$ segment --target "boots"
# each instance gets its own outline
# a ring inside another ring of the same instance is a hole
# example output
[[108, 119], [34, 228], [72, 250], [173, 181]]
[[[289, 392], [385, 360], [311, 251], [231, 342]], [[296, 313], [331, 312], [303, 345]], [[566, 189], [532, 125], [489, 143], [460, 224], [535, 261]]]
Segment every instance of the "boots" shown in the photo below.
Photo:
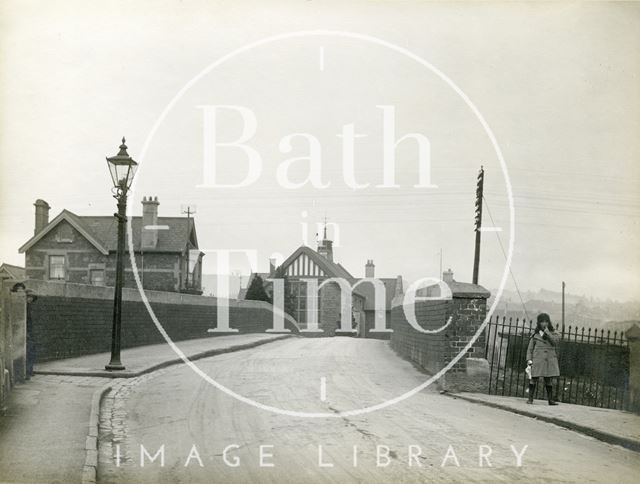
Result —
[[533, 400], [535, 392], [536, 387], [536, 383], [529, 383], [529, 387], [528, 398], [526, 403], [529, 404], [533, 404]]
[[546, 389], [548, 398], [548, 404], [551, 405], [558, 405], [558, 404], [553, 398], [553, 386], [551, 385], [546, 385]]

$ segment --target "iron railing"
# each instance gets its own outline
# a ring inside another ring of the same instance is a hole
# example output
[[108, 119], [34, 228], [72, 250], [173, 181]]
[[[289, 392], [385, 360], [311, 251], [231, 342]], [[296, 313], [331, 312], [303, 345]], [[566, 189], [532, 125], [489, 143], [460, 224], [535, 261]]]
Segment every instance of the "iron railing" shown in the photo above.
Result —
[[[561, 336], [558, 351], [560, 375], [555, 382], [555, 397], [561, 402], [605, 408], [629, 410], [629, 348], [622, 332], [573, 326], [556, 328]], [[487, 326], [485, 355], [490, 365], [489, 394], [526, 398], [528, 391], [528, 378], [525, 372], [527, 346], [536, 324], [532, 321], [494, 316]], [[544, 398], [544, 385], [538, 384], [534, 398]]]

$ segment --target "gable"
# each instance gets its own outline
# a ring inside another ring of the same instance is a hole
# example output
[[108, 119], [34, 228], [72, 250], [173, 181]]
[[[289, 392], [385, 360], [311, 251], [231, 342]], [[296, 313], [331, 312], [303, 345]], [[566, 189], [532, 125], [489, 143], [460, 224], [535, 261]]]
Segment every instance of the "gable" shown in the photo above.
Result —
[[68, 240], [73, 241], [73, 231], [69, 229], [69, 225], [81, 236], [104, 255], [109, 254], [107, 250], [84, 226], [77, 216], [64, 209], [60, 214], [49, 223], [45, 228], [35, 235], [27, 242], [19, 248], [19, 253], [24, 253], [40, 241], [48, 236], [54, 235], [58, 240], [63, 241]]
[[96, 247], [79, 231], [75, 228], [66, 220], [61, 220], [58, 224], [49, 231], [35, 243], [31, 250], [67, 250], [94, 251], [100, 253], [100, 250]]
[[0, 267], [0, 280], [7, 279], [20, 279], [25, 277], [19, 277], [11, 272], [6, 268], [4, 267]]
[[[287, 276], [341, 278], [353, 285], [357, 281], [344, 267], [339, 264], [329, 260], [312, 249], [306, 246], [301, 246], [295, 251], [284, 261], [282, 265], [285, 269]], [[360, 288], [356, 286], [352, 293], [360, 297], [365, 297]]]
[[4, 279], [8, 278], [13, 279], [25, 279], [25, 268], [5, 263], [0, 266], [0, 279]]
[[306, 253], [302, 252], [285, 267], [287, 276], [298, 276], [321, 277], [325, 277], [326, 275], [325, 271]]
[[[30, 239], [19, 249], [19, 253], [24, 253], [44, 238], [51, 237], [52, 232], [58, 240], [73, 242], [73, 234], [68, 230], [70, 226], [84, 239], [104, 255], [117, 250], [117, 224], [113, 216], [78, 216], [65, 209], [37, 234]], [[158, 230], [158, 245], [153, 249], [146, 249], [145, 252], [170, 252], [183, 253], [190, 241], [194, 248], [198, 248], [198, 244], [194, 220], [183, 217], [158, 217], [158, 225], [163, 228]], [[130, 217], [134, 250], [139, 252], [141, 244], [141, 233], [143, 229], [141, 217]]]

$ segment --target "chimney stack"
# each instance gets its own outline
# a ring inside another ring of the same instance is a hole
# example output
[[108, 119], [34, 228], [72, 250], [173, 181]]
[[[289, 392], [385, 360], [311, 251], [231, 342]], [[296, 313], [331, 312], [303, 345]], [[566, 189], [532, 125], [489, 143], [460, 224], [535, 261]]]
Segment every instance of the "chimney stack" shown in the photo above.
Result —
[[403, 280], [402, 275], [398, 275], [396, 279], [396, 283], [394, 297], [400, 296], [404, 293], [403, 288]]
[[443, 282], [448, 283], [454, 282], [453, 273], [451, 269], [449, 268], [448, 270], [443, 272], [443, 279], [442, 277]]
[[332, 241], [327, 239], [320, 241], [317, 252], [324, 257], [330, 261], [333, 261], [333, 256]]
[[367, 260], [367, 262], [365, 266], [365, 277], [368, 278], [374, 278], [375, 276], [375, 266], [373, 262], [373, 260]]
[[150, 197], [143, 197], [142, 203], [143, 207], [141, 245], [142, 249], [154, 249], [157, 247], [158, 237], [158, 232], [157, 228], [146, 228], [149, 226], [158, 226], [158, 207], [159, 203], [157, 197]]
[[269, 272], [270, 276], [274, 276], [276, 271], [276, 259], [274, 258], [270, 258], [269, 261]]
[[36, 235], [41, 231], [48, 225], [49, 221], [49, 213], [50, 207], [47, 202], [41, 199], [37, 199], [34, 204], [35, 208], [35, 222], [34, 235]]

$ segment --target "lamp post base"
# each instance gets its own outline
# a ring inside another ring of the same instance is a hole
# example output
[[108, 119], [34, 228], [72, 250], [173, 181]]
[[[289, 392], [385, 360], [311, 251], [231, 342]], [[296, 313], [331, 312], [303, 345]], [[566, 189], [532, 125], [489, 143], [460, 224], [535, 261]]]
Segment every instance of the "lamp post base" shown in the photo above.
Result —
[[119, 361], [117, 362], [111, 362], [107, 365], [105, 367], [106, 370], [110, 371], [114, 371], [125, 370], [125, 366], [121, 363]]

